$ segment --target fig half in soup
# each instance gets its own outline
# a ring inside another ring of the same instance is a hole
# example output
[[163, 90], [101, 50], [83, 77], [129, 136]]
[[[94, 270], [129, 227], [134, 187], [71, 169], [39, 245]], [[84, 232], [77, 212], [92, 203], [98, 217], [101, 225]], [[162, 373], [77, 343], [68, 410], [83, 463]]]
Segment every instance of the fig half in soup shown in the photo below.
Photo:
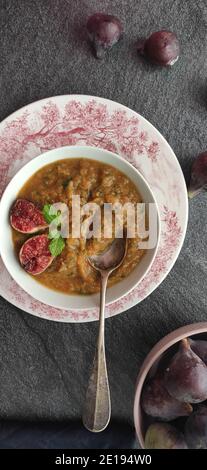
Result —
[[29, 274], [36, 275], [40, 274], [48, 268], [52, 262], [54, 258], [51, 254], [49, 247], [50, 241], [45, 233], [41, 235], [38, 235], [31, 238], [26, 241], [23, 245], [20, 251], [19, 255], [19, 259], [22, 266]]
[[46, 228], [47, 228], [47, 224], [40, 210], [31, 202], [25, 199], [17, 199], [13, 205], [10, 212], [10, 221], [12, 228], [19, 232], [26, 234], [30, 234], [35, 233]]

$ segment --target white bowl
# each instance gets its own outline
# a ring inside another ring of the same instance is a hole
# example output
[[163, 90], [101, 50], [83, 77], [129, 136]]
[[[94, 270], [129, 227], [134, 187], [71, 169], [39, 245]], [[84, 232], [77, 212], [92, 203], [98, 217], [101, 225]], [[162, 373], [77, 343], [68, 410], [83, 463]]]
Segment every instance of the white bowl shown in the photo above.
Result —
[[46, 304], [57, 308], [66, 309], [88, 309], [96, 307], [99, 303], [99, 294], [87, 295], [69, 295], [52, 290], [42, 285], [24, 271], [21, 267], [15, 255], [12, 239], [12, 233], [9, 222], [9, 211], [20, 190], [25, 183], [34, 173], [45, 165], [60, 160], [70, 158], [85, 158], [99, 161], [110, 164], [122, 172], [130, 178], [137, 188], [142, 198], [143, 202], [156, 204], [158, 220], [158, 233], [156, 246], [152, 249], [148, 250], [134, 270], [125, 279], [113, 286], [107, 289], [106, 303], [108, 304], [118, 300], [125, 295], [137, 285], [147, 273], [152, 264], [156, 254], [159, 242], [160, 228], [159, 214], [155, 198], [149, 186], [141, 174], [130, 164], [126, 160], [111, 152], [94, 147], [84, 146], [68, 146], [51, 150], [33, 159], [20, 170], [9, 183], [2, 197], [0, 204], [1, 235], [0, 240], [0, 253], [3, 261], [7, 269], [15, 281], [28, 293], [36, 299]]

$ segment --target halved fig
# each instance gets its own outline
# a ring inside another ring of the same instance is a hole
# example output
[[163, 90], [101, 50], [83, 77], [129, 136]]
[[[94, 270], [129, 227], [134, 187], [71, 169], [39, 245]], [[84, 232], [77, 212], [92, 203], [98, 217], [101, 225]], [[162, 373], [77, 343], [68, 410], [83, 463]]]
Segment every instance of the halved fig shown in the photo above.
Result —
[[27, 272], [33, 275], [37, 275], [42, 273], [49, 267], [52, 262], [54, 258], [51, 254], [49, 247], [50, 241], [45, 233], [40, 235], [37, 235], [27, 240], [23, 245], [20, 251], [19, 255], [19, 259], [22, 266]]
[[48, 226], [40, 210], [31, 202], [25, 199], [17, 199], [11, 209], [10, 214], [10, 222], [12, 227], [19, 232], [27, 234], [31, 234], [39, 231], [44, 229]]

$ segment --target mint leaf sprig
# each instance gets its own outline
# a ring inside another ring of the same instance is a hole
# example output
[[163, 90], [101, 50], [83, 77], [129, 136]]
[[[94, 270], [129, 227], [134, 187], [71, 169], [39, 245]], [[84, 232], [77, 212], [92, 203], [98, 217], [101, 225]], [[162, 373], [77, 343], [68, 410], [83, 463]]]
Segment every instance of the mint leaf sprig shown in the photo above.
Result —
[[60, 211], [55, 210], [52, 204], [45, 204], [42, 211], [43, 213], [43, 215], [47, 223], [49, 224], [59, 217], [60, 217]]
[[60, 255], [65, 247], [65, 243], [64, 239], [60, 236], [57, 238], [53, 238], [49, 245], [50, 253], [51, 251], [52, 256], [56, 257], [56, 256]]
[[63, 238], [57, 230], [61, 223], [61, 212], [59, 211], [55, 211], [52, 205], [50, 204], [46, 204], [43, 208], [43, 215], [47, 223], [50, 224], [54, 222], [57, 228], [57, 229], [53, 230], [49, 232], [48, 237], [51, 241], [49, 245], [49, 249], [53, 257], [59, 256], [62, 252], [65, 247], [65, 242]]

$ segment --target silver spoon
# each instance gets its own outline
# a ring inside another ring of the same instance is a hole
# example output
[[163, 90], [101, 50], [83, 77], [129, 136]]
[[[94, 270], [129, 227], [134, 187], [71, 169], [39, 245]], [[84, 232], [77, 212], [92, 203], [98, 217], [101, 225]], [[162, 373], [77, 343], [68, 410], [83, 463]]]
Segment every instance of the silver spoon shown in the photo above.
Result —
[[92, 369], [87, 389], [84, 409], [83, 414], [83, 425], [89, 430], [93, 432], [99, 432], [104, 430], [107, 426], [110, 420], [111, 412], [110, 392], [109, 388], [106, 361], [105, 352], [105, 298], [108, 279], [111, 273], [121, 265], [125, 257], [127, 249], [127, 239], [124, 232], [124, 238], [116, 238], [108, 248], [103, 252], [101, 254], [88, 257], [88, 260], [92, 267], [100, 273], [101, 279], [100, 305], [99, 324], [99, 332]]

